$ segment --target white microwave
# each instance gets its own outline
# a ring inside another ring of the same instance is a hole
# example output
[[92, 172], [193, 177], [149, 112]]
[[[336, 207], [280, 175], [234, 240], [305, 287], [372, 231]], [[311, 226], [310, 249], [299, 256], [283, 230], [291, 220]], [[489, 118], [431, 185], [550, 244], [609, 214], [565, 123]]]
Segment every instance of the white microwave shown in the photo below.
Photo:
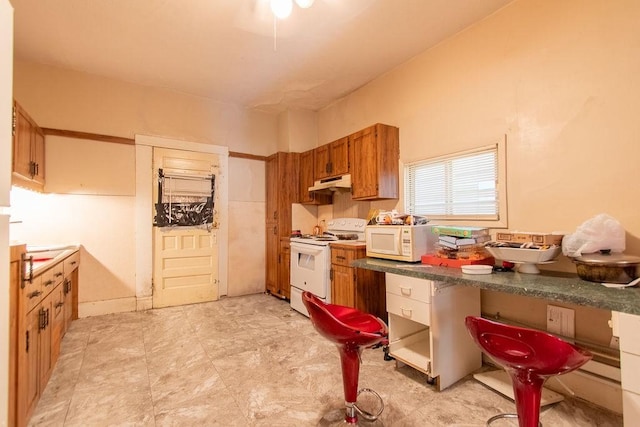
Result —
[[365, 228], [366, 248], [366, 256], [371, 257], [388, 259], [409, 262], [416, 262], [421, 260], [421, 256], [433, 251], [437, 238], [432, 232], [430, 225], [424, 224], [422, 225], [370, 225]]

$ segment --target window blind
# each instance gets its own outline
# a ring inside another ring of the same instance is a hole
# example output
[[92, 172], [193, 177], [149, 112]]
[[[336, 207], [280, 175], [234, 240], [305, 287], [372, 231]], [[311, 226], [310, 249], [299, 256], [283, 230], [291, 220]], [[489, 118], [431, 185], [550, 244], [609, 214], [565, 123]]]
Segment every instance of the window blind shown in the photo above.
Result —
[[467, 153], [416, 162], [405, 166], [405, 201], [407, 213], [425, 215], [433, 219], [453, 219], [497, 220], [499, 216], [498, 190], [498, 162], [497, 145], [491, 147]]

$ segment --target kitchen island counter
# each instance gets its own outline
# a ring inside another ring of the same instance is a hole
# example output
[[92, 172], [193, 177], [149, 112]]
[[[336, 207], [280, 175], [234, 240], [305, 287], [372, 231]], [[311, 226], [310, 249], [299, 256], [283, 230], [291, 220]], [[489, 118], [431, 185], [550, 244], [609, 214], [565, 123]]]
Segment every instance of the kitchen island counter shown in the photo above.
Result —
[[633, 314], [640, 315], [640, 289], [635, 287], [618, 289], [605, 287], [597, 283], [585, 281], [579, 278], [575, 274], [545, 271], [541, 274], [527, 274], [515, 272], [493, 272], [492, 274], [478, 275], [464, 274], [459, 268], [440, 267], [417, 263], [409, 263], [371, 258], [361, 258], [352, 262], [351, 266], [365, 269], [391, 273], [423, 279], [474, 287], [487, 290], [537, 298]]

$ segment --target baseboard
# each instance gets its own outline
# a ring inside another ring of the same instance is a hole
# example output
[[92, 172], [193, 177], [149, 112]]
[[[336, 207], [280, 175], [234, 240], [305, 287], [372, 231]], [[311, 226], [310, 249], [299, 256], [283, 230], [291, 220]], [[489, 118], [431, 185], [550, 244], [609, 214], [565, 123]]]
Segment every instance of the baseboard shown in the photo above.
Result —
[[[514, 401], [514, 395], [511, 380], [507, 373], [503, 369], [473, 374], [474, 378], [488, 387], [509, 398]], [[558, 393], [552, 391], [545, 387], [542, 392], [541, 401], [541, 407], [551, 404], [564, 400], [564, 396]]]
[[[557, 377], [550, 378], [545, 384], [545, 392], [550, 393], [556, 392], [563, 395], [587, 401], [616, 413], [622, 414], [622, 390], [619, 382], [581, 370], [577, 370], [570, 373]], [[491, 388], [508, 397], [513, 399], [513, 394], [509, 377], [505, 372], [503, 377], [507, 384], [491, 384], [495, 382], [492, 378], [488, 382], [483, 379], [484, 373], [474, 374], [474, 378]], [[546, 405], [543, 401], [542, 406]]]
[[147, 296], [145, 297], [136, 297], [136, 311], [144, 311], [149, 310], [153, 308], [152, 303], [153, 303], [152, 296]]
[[90, 302], [82, 302], [78, 304], [78, 317], [82, 318], [100, 315], [136, 311], [137, 306], [136, 301], [136, 297], [126, 297], [128, 298], [123, 298]]

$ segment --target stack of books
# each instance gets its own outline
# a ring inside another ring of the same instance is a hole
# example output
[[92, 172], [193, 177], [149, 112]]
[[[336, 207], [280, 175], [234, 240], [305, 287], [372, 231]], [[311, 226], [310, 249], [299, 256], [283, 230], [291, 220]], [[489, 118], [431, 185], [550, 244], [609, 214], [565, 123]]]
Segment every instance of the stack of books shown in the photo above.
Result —
[[438, 235], [438, 249], [435, 255], [441, 258], [454, 259], [482, 260], [491, 256], [484, 248], [484, 244], [492, 239], [487, 228], [475, 227], [439, 226], [433, 226], [432, 229], [434, 233]]

